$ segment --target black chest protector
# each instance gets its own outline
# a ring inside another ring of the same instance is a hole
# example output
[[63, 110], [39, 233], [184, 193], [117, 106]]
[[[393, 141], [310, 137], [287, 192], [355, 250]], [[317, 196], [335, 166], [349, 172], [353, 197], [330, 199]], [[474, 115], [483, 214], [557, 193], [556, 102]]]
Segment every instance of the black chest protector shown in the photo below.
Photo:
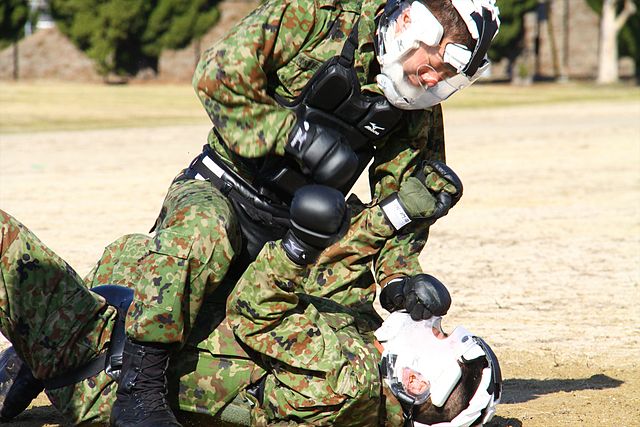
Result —
[[[403, 111], [391, 105], [383, 95], [367, 93], [362, 93], [354, 65], [354, 55], [358, 42], [357, 23], [347, 39], [340, 54], [323, 63], [304, 88], [299, 96], [292, 101], [288, 101], [274, 93], [274, 97], [282, 106], [296, 110], [297, 120], [325, 127], [337, 132], [345, 139], [358, 158], [358, 168], [342, 187], [337, 189], [346, 195], [374, 155], [376, 141], [388, 135], [400, 121]], [[312, 179], [304, 174], [293, 160], [279, 157], [267, 159], [260, 174], [260, 184], [277, 194], [279, 199], [289, 199], [300, 186], [312, 183]]]

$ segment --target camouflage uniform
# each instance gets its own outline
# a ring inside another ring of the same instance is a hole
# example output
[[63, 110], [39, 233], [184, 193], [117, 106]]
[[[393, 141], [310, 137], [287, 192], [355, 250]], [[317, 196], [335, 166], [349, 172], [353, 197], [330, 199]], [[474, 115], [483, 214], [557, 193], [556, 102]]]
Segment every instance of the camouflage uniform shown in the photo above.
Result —
[[[299, 267], [289, 260], [278, 242], [270, 242], [244, 273], [226, 304], [226, 294], [219, 289], [207, 298], [187, 343], [178, 356], [173, 358], [170, 375], [173, 404], [184, 411], [214, 416], [236, 398], [253, 403], [252, 425], [277, 422], [308, 423], [316, 425], [376, 425], [388, 420], [386, 425], [399, 425], [399, 407], [393, 400], [385, 412], [377, 366], [379, 355], [372, 344], [372, 331], [377, 325], [375, 318], [368, 321], [353, 310], [331, 299], [306, 293], [317, 289], [326, 295], [326, 289], [308, 281], [316, 268]], [[45, 379], [58, 376], [82, 365], [106, 349], [116, 313], [101, 297], [87, 291], [77, 274], [15, 219], [0, 211], [2, 222], [2, 244], [1, 261], [3, 282], [0, 291], [1, 327], [38, 378]], [[79, 383], [47, 392], [54, 404], [73, 424], [107, 422], [115, 394], [115, 383], [104, 372]], [[111, 282], [132, 287], [129, 277], [131, 269], [158, 247], [146, 234], [125, 235], [107, 247], [101, 259], [85, 281], [89, 287]], [[361, 211], [352, 222], [368, 232], [349, 236], [353, 249], [359, 244], [380, 248], [393, 231], [377, 207]], [[246, 388], [264, 378], [264, 402], [261, 406]], [[354, 252], [353, 257], [368, 258], [371, 254]], [[157, 267], [170, 272], [171, 264]], [[181, 240], [175, 240], [170, 245], [179, 245]], [[225, 304], [229, 312], [225, 319]]]
[[[172, 362], [174, 405], [188, 411], [213, 415], [237, 396], [256, 401], [245, 388], [265, 376], [265, 406], [252, 412], [254, 425], [292, 416], [294, 420], [328, 424], [361, 423], [368, 425], [384, 418], [376, 366], [377, 354], [372, 348], [370, 332], [379, 319], [373, 309], [376, 279], [381, 285], [397, 275], [411, 275], [421, 270], [417, 258], [425, 243], [429, 229], [416, 222], [395, 234], [376, 203], [399, 189], [400, 183], [422, 159], [444, 160], [444, 140], [440, 106], [428, 110], [405, 113], [397, 131], [378, 143], [369, 175], [373, 200], [367, 208], [354, 201], [350, 202], [356, 213], [347, 236], [324, 252], [316, 265], [302, 275], [293, 276], [277, 244], [269, 244], [245, 273], [230, 300], [229, 317], [223, 321], [226, 293], [236, 284], [229, 273], [242, 247], [238, 224], [228, 200], [206, 181], [176, 180], [170, 188], [161, 210], [154, 236], [128, 235], [111, 244], [87, 281], [90, 286], [113, 282], [134, 288], [135, 296], [127, 317], [128, 336], [139, 341], [183, 343], [183, 350]], [[268, 92], [290, 99], [297, 95], [322, 62], [339, 52], [354, 24], [359, 21], [359, 46], [356, 56], [356, 67], [362, 88], [376, 92], [373, 45], [374, 17], [382, 1], [279, 1], [268, 1], [204, 54], [194, 77], [194, 85], [224, 144], [211, 132], [208, 143], [238, 172], [251, 182], [251, 163], [269, 155], [284, 155], [284, 143], [294, 121], [293, 113], [277, 105]], [[38, 251], [27, 256], [54, 267], [50, 291], [82, 295], [52, 314], [65, 317], [57, 329], [69, 332], [82, 325], [81, 332], [61, 340], [54, 356], [62, 355], [65, 363], [37, 361], [53, 358], [31, 349], [38, 337], [18, 335], [16, 312], [3, 312], [2, 330], [20, 349], [39, 379], [54, 376], [81, 364], [103, 350], [116, 314], [101, 298], [85, 291], [75, 273], [39, 243], [36, 238], [6, 216], [7, 228], [24, 231], [17, 244]], [[48, 392], [55, 405], [74, 423], [107, 420], [116, 386], [104, 372], [81, 383]], [[16, 270], [15, 277], [2, 288], [9, 296], [12, 287], [29, 286], [19, 260], [23, 255], [20, 251], [6, 255], [3, 230], [3, 271]], [[45, 315], [30, 316], [40, 327], [57, 325]], [[26, 306], [36, 305], [35, 313], [49, 302], [33, 299], [20, 301]], [[397, 405], [391, 405], [385, 417], [398, 423]], [[86, 353], [73, 349], [78, 339], [89, 343]], [[0, 301], [4, 310], [11, 301], [10, 296]], [[277, 280], [276, 276], [289, 277], [290, 283]]]
[[[322, 63], [340, 52], [347, 36], [358, 22], [359, 38], [355, 64], [362, 90], [380, 92], [373, 80], [377, 71], [373, 45], [375, 13], [384, 3], [380, 0], [305, 0], [301, 1], [273, 0], [263, 4], [202, 55], [193, 79], [194, 86], [214, 125], [208, 139], [209, 145], [235, 170], [251, 183], [255, 175], [255, 165], [268, 157], [284, 155], [284, 146], [295, 119], [293, 112], [278, 105], [271, 94], [277, 94], [287, 99], [295, 97]], [[185, 343], [205, 296], [216, 289], [237, 259], [241, 245], [237, 221], [228, 203], [217, 190], [205, 183], [179, 180], [171, 185], [157, 224], [157, 235], [153, 240], [158, 249], [132, 268], [130, 282], [137, 280], [135, 300], [129, 311], [127, 330], [131, 338], [144, 342]], [[377, 253], [353, 263], [351, 250], [369, 251], [363, 244], [353, 248], [339, 243], [325, 254], [319, 264], [328, 266], [316, 270], [310, 282], [318, 283], [317, 291], [331, 294], [340, 293], [344, 304], [366, 305], [373, 301], [375, 286], [369, 264], [373, 262], [377, 282], [383, 284], [395, 276], [414, 274], [420, 270], [418, 256], [427, 239], [428, 228], [418, 225], [406, 226], [403, 234], [388, 240]], [[444, 160], [444, 138], [440, 106], [429, 110], [406, 112], [396, 131], [377, 143], [375, 155], [369, 174], [374, 204], [398, 190], [400, 181], [411, 172], [421, 159]], [[156, 264], [175, 265], [176, 271], [165, 277], [155, 275]], [[182, 244], [166, 248], [165, 241], [182, 238]], [[205, 265], [216, 267], [210, 271]]]
[[[13, 344], [17, 352], [31, 368], [35, 378], [49, 379], [77, 368], [106, 350], [116, 315], [115, 309], [107, 305], [103, 299], [85, 288], [81, 279], [69, 265], [50, 250], [22, 224], [1, 210], [2, 239], [0, 249], [0, 330]], [[72, 422], [102, 420], [109, 415], [111, 401], [104, 401], [103, 396], [115, 394], [115, 384], [105, 373], [77, 384], [48, 392], [51, 401]]]

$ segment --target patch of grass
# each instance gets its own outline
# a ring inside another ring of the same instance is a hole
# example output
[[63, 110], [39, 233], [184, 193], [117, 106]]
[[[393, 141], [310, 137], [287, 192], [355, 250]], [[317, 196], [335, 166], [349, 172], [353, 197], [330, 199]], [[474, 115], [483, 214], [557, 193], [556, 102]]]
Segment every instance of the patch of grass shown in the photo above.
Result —
[[[0, 133], [10, 133], [107, 128], [158, 126], [182, 124], [208, 124], [209, 120], [190, 84], [175, 85], [139, 84], [116, 86], [38, 81], [12, 83], [0, 82]], [[514, 86], [507, 84], [476, 84], [446, 102], [447, 109], [466, 108], [485, 108], [572, 102], [611, 100], [623, 102], [640, 100], [640, 87], [625, 85], [601, 86], [580, 83], [550, 84], [539, 83], [529, 86]]]
[[52, 82], [21, 83], [0, 83], [0, 133], [30, 132], [60, 130], [74, 130], [104, 128], [132, 127], [208, 123], [209, 119], [190, 85], [117, 85], [83, 84]]

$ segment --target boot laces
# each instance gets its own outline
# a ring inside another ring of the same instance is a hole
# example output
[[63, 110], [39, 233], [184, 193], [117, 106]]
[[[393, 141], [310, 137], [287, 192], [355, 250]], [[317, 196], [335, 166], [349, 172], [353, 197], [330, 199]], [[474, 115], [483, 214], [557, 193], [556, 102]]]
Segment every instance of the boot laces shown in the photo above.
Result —
[[137, 378], [136, 383], [137, 394], [142, 402], [145, 412], [149, 413], [157, 411], [162, 411], [168, 409], [168, 404], [166, 399], [167, 391], [167, 387], [165, 375], [150, 375], [146, 372], [156, 372], [160, 370], [164, 372], [168, 363], [167, 359], [156, 359], [145, 366], [145, 369], [140, 371]]

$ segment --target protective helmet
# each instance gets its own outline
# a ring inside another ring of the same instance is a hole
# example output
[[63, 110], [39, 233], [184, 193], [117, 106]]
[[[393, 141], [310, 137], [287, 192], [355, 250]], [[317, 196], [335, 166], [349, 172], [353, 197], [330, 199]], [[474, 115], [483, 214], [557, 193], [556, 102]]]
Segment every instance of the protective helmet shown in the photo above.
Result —
[[[381, 67], [381, 73], [377, 77], [377, 82], [390, 102], [398, 108], [409, 110], [425, 109], [443, 101], [458, 91], [472, 84], [488, 69], [490, 63], [487, 57], [487, 52], [491, 41], [497, 33], [500, 25], [499, 12], [494, 0], [451, 0], [452, 4], [465, 23], [475, 43], [473, 51], [461, 44], [449, 42], [444, 48], [443, 61], [453, 67], [458, 72], [453, 76], [442, 80], [433, 86], [417, 86], [409, 81], [403, 70], [403, 63], [421, 43], [431, 46], [440, 46], [445, 29], [424, 3], [418, 0], [389, 0], [378, 19], [377, 42], [377, 57]], [[405, 13], [409, 14], [410, 21], [404, 28], [399, 20]]]
[[423, 427], [428, 425], [413, 419], [427, 404], [442, 408], [462, 378], [462, 366], [472, 364], [483, 368], [475, 390], [469, 390], [471, 397], [466, 407], [451, 420], [429, 425], [433, 427], [466, 427], [489, 422], [495, 413], [496, 407], [500, 400], [502, 389], [502, 381], [500, 367], [496, 356], [484, 340], [472, 334], [462, 326], [456, 327], [450, 335], [446, 336], [441, 329], [441, 317], [433, 317], [429, 320], [415, 321], [405, 311], [398, 311], [390, 314], [381, 327], [374, 334], [384, 348], [380, 364], [381, 375], [386, 385], [402, 405], [406, 426]]

